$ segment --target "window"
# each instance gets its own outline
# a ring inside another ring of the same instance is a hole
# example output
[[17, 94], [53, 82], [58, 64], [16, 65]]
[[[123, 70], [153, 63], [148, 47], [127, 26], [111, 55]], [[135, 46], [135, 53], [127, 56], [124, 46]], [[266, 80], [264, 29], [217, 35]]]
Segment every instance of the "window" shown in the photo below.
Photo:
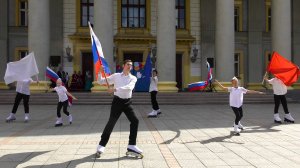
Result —
[[240, 25], [239, 19], [240, 15], [239, 14], [239, 7], [234, 7], [234, 29], [237, 33], [239, 30], [239, 23]]
[[124, 28], [145, 28], [146, 24], [146, 0], [122, 0], [121, 9], [122, 10], [121, 13], [121, 26]]
[[94, 22], [94, 0], [81, 0], [80, 2], [81, 18], [81, 24], [79, 24], [83, 27], [87, 27], [88, 26], [88, 22], [90, 22], [92, 25]]
[[234, 74], [236, 77], [240, 77], [240, 53], [235, 53], [234, 56]]
[[185, 0], [176, 0], [176, 29], [185, 29]]
[[18, 21], [18, 26], [28, 26], [28, 1], [26, 0], [21, 0], [17, 3], [19, 3], [18, 6], [19, 4], [18, 8], [19, 12], [18, 13], [19, 20]]
[[268, 6], [267, 9], [267, 21], [266, 19], [267, 24], [266, 28], [267, 32], [270, 32], [271, 30], [271, 6]]
[[18, 53], [18, 58], [21, 59], [28, 55], [28, 50], [19, 50]]
[[242, 18], [243, 20], [242, 15], [242, 4], [239, 0], [238, 3], [237, 1], [234, 7], [234, 28], [235, 32], [241, 32], [242, 30], [242, 23], [243, 25], [242, 21], [243, 22]]

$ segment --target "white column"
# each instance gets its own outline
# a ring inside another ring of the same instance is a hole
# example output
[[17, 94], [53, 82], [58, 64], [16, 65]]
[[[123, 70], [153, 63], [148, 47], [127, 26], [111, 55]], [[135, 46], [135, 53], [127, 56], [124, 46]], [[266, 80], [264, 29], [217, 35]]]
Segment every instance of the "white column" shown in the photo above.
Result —
[[29, 10], [28, 14], [29, 18], [28, 33], [28, 40], [29, 52], [34, 52], [39, 71], [39, 80], [44, 80], [45, 76], [45, 70], [46, 66], [48, 66], [50, 54], [50, 20], [49, 13], [50, 11], [49, 0], [29, 0]]
[[272, 25], [271, 29], [272, 33], [272, 49], [291, 61], [291, 1], [289, 0], [272, 0], [272, 4], [271, 8], [272, 12]]
[[157, 5], [158, 9], [157, 26], [157, 67], [158, 67], [160, 83], [166, 85], [166, 90], [170, 89], [176, 90], [175, 84], [176, 78], [176, 69], [175, 71], [176, 65], [176, 30], [175, 25], [176, 27], [175, 0], [159, 0]]
[[101, 43], [103, 50], [103, 51], [105, 58], [109, 65], [112, 72], [116, 71], [115, 70], [115, 65], [113, 61], [113, 50], [114, 44], [113, 39], [114, 41], [113, 28], [113, 1], [111, 0], [95, 0], [94, 3], [94, 30]]
[[216, 33], [215, 42], [216, 46], [215, 46], [216, 68], [216, 77], [221, 81], [229, 81], [234, 75], [234, 37], [235, 39], [234, 30], [234, 0], [216, 0]]

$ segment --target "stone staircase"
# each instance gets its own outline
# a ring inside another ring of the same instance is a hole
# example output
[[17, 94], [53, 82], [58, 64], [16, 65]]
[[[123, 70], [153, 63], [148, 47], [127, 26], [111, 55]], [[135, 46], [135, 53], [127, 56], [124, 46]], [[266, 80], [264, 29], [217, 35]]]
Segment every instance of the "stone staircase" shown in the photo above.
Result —
[[[187, 105], [210, 104], [228, 104], [229, 98], [229, 93], [219, 92], [180, 92], [178, 93], [158, 93], [157, 97], [159, 104], [164, 105]], [[74, 104], [79, 105], [107, 105], [111, 104], [112, 96], [107, 93], [100, 93], [78, 92], [71, 93], [80, 100], [75, 101]], [[35, 105], [53, 105], [57, 104], [58, 98], [57, 94], [53, 92], [54, 93], [32, 93], [30, 99], [30, 104]], [[249, 104], [260, 104], [273, 103], [273, 95], [271, 91], [268, 91], [266, 95], [250, 94], [246, 94], [244, 97], [244, 103]], [[138, 105], [147, 105], [151, 104], [150, 95], [149, 93], [141, 92], [134, 92], [133, 95], [133, 104]], [[9, 90], [0, 90], [0, 105], [10, 104], [14, 104], [14, 99], [16, 94], [15, 91]], [[287, 98], [289, 103], [296, 103], [297, 101], [291, 98]]]

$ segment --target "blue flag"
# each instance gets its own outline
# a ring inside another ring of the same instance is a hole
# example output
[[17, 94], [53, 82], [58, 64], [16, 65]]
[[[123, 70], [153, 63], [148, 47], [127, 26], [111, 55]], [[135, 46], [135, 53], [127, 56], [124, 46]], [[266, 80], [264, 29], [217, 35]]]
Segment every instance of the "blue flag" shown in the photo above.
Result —
[[133, 74], [137, 77], [137, 81], [135, 87], [135, 91], [142, 92], [148, 92], [149, 90], [150, 84], [150, 80], [152, 69], [152, 64], [150, 56], [150, 53], [147, 57], [147, 59], [144, 68], [141, 70], [136, 72], [136, 74]]

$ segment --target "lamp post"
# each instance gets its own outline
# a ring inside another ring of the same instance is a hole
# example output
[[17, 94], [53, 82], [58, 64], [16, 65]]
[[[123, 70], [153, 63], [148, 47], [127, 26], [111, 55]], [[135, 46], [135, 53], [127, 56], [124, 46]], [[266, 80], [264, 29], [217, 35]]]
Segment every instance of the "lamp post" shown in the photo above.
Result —
[[68, 60], [68, 62], [72, 62], [73, 58], [73, 56], [71, 54], [71, 48], [69, 46], [65, 48], [67, 56], [63, 58], [67, 58]]
[[191, 58], [190, 58], [192, 63], [196, 62], [198, 54], [198, 49], [197, 48], [193, 48], [192, 53], [193, 51], [193, 54]]

